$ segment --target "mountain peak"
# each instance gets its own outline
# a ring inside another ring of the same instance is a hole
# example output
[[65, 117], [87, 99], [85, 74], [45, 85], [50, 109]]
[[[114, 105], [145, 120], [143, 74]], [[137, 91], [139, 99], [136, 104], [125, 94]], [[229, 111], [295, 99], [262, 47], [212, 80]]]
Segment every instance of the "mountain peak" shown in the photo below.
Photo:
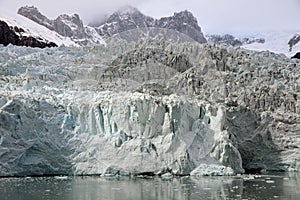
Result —
[[18, 13], [50, 29], [55, 31], [61, 35], [80, 41], [88, 37], [87, 32], [90, 34], [107, 39], [114, 35], [131, 30], [145, 28], [154, 28], [174, 30], [186, 35], [199, 43], [205, 43], [207, 42], [198, 24], [197, 20], [191, 12], [187, 10], [174, 13], [174, 15], [169, 17], [164, 17], [160, 19], [155, 19], [144, 14], [134, 7], [129, 5], [126, 5], [121, 7], [116, 11], [107, 17], [103, 22], [103, 20], [93, 23], [90, 28], [84, 25], [78, 14], [68, 15], [64, 14], [59, 16], [54, 20], [49, 19], [40, 13], [36, 7], [32, 6], [25, 6], [19, 9]]
[[37, 7], [33, 6], [26, 5], [21, 7], [20, 6], [19, 10], [23, 10], [32, 11], [39, 11]]
[[49, 29], [54, 31], [63, 36], [70, 38], [75, 42], [81, 45], [93, 43], [104, 43], [100, 35], [92, 27], [84, 26], [83, 22], [78, 14], [74, 14], [70, 15], [66, 14], [59, 15], [56, 19], [52, 20], [48, 18], [39, 12], [37, 8], [33, 6], [25, 6], [18, 9], [18, 14], [19, 14]]
[[198, 23], [196, 18], [193, 14], [193, 13], [187, 10], [182, 11], [177, 13], [177, 12], [174, 13], [174, 17], [177, 18], [183, 18], [195, 21]]
[[156, 26], [161, 28], [165, 28], [173, 30], [175, 30], [188, 36], [194, 40], [200, 43], [205, 43], [207, 42], [202, 32], [197, 20], [191, 12], [187, 10], [186, 10], [179, 12], [175, 12], [173, 16], [168, 17], [164, 17], [156, 21]]
[[175, 11], [174, 16], [185, 16], [194, 17], [192, 13], [191, 12], [187, 10], [182, 10], [184, 11], [176, 12]]
[[137, 13], [141, 13], [138, 9], [134, 7], [129, 5], [127, 5], [120, 7], [116, 12], [116, 13], [121, 14], [130, 14]]
[[160, 19], [155, 19], [151, 17], [147, 16], [140, 12], [137, 8], [128, 5], [122, 7], [112, 14], [108, 16], [106, 20], [105, 20], [100, 23], [95, 23], [98, 33], [106, 38], [108, 38], [114, 35], [130, 30], [144, 28], [160, 28], [174, 30], [184, 34], [188, 36], [194, 40], [201, 43], [205, 43], [206, 40], [198, 24], [197, 20], [192, 13], [187, 10], [176, 13], [172, 16], [168, 17], [164, 17]]
[[39, 11], [37, 7], [33, 6], [29, 6], [27, 5], [19, 8], [17, 12], [18, 14], [23, 16], [33, 21], [34, 21], [39, 24], [42, 25], [51, 30], [55, 30], [53, 28], [52, 21], [45, 16]]

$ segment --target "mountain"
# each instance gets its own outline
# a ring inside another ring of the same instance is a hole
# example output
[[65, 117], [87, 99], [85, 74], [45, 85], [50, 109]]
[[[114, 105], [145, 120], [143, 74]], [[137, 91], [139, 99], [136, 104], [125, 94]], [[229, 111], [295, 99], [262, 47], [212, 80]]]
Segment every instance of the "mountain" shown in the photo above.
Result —
[[209, 43], [218, 44], [224, 44], [232, 46], [236, 46], [236, 47], [245, 45], [255, 43], [264, 43], [265, 41], [265, 39], [261, 38], [246, 38], [248, 37], [241, 38], [237, 38], [232, 35], [228, 34], [222, 35], [218, 35], [214, 34], [212, 35], [206, 35], [206, 37]]
[[18, 9], [18, 14], [19, 14], [53, 31], [54, 31], [63, 36], [71, 38], [75, 42], [80, 45], [95, 44], [103, 44], [104, 42], [101, 36], [91, 27], [83, 25], [83, 22], [78, 14], [69, 15], [65, 14], [59, 16], [54, 20], [49, 19], [41, 13], [39, 11], [36, 7], [32, 6], [25, 6]]
[[37, 24], [30, 20], [22, 16], [4, 12], [6, 11], [0, 11], [0, 44], [6, 45], [10, 44], [23, 46], [40, 47], [40, 48], [58, 46], [63, 45], [68, 46], [77, 45], [69, 39], [58, 34], [57, 33]]
[[117, 11], [110, 15], [103, 21], [97, 24], [94, 23], [93, 25], [101, 36], [108, 38], [114, 35], [127, 31], [135, 29], [148, 28], [152, 28], [167, 29], [177, 31], [181, 33], [185, 34], [194, 40], [200, 43], [205, 43], [207, 42], [199, 26], [196, 18], [188, 11], [184, 11], [177, 13], [170, 17], [164, 17], [159, 19], [155, 19], [151, 17], [147, 16], [143, 14], [137, 9], [130, 6], [126, 6]]
[[206, 43], [207, 41], [202, 32], [201, 29], [198, 24], [197, 20], [193, 15], [192, 13], [186, 10], [178, 13], [174, 13], [174, 15], [170, 17], [164, 17], [160, 19], [155, 21], [155, 27], [160, 28], [164, 28], [174, 30], [187, 35], [196, 41], [200, 43]]
[[115, 35], [126, 32], [126, 31], [144, 28], [155, 28], [173, 30], [186, 35], [199, 43], [206, 43], [206, 40], [196, 19], [190, 12], [186, 11], [176, 13], [172, 16], [159, 19], [155, 19], [145, 15], [135, 8], [130, 6], [123, 7], [110, 15], [103, 21], [101, 21], [92, 25], [84, 25], [78, 14], [68, 15], [64, 14], [59, 16], [54, 20], [51, 20], [39, 12], [37, 8], [32, 6], [25, 6], [18, 9], [18, 14], [22, 15], [45, 27], [58, 33], [63, 36], [69, 37], [78, 44], [83, 45], [104, 43], [104, 41]]
[[153, 18], [146, 16], [143, 14], [137, 9], [133, 7], [127, 6], [126, 6], [110, 15], [109, 15], [105, 21], [99, 23], [99, 25], [95, 24], [94, 25], [94, 26], [99, 33], [101, 35], [105, 37], [106, 38], [108, 38], [116, 34], [130, 30], [140, 28], [152, 27], [154, 24], [155, 20]]
[[[207, 42], [199, 26], [196, 18], [188, 11], [184, 11], [176, 13], [172, 16], [159, 19], [152, 18], [141, 13], [138, 9], [128, 6], [122, 8], [110, 15], [105, 20], [94, 26], [85, 25], [78, 14], [69, 15], [63, 14], [53, 20], [48, 18], [44, 15], [34, 6], [25, 6], [20, 8], [17, 13], [20, 15], [15, 15], [10, 19], [8, 24], [11, 25], [10, 31], [12, 31], [18, 36], [9, 36], [7, 26], [1, 26], [7, 30], [1, 31], [10, 37], [1, 37], [6, 40], [1, 43], [5, 44], [10, 43], [18, 45], [25, 45], [41, 47], [46, 46], [59, 46], [63, 44], [67, 46], [76, 44], [80, 45], [99, 44], [104, 44], [106, 40], [121, 33], [124, 33], [129, 30], [138, 30], [145, 29], [144, 35], [136, 35], [132, 40], [136, 40], [146, 35], [148, 36], [152, 34], [154, 36], [163, 35], [169, 37], [172, 35], [178, 36], [178, 32], [180, 33], [190, 40], [196, 41], [200, 43], [205, 43]], [[31, 33], [36, 33], [34, 37], [30, 38], [35, 42], [28, 42], [29, 39], [23, 42], [18, 41], [14, 39], [19, 37], [25, 40], [24, 35], [13, 30], [27, 30], [27, 25], [32, 29]], [[16, 26], [22, 29], [14, 29], [14, 22], [21, 22], [22, 26]], [[68, 40], [68, 42], [59, 41], [58, 36], [62, 40]], [[56, 38], [48, 37], [54, 34]], [[41, 45], [38, 41], [39, 41], [45, 44]], [[159, 31], [157, 32], [153, 32], [154, 29]], [[2, 13], [4, 19], [6, 15]], [[151, 29], [152, 33], [147, 32]], [[37, 38], [37, 41], [33, 39], [31, 38]], [[41, 29], [41, 26], [46, 27]]]
[[[10, 43], [18, 45], [23, 45], [41, 47], [55, 46], [66, 45], [64, 46], [75, 45], [104, 44], [111, 38], [119, 37], [128, 41], [136, 41], [140, 39], [146, 39], [150, 37], [157, 39], [163, 34], [163, 39], [169, 39], [173, 40], [177, 37], [183, 38], [185, 35], [184, 41], [195, 41], [206, 44], [207, 40], [204, 36], [196, 19], [190, 11], [175, 12], [173, 16], [156, 19], [145, 15], [135, 8], [130, 6], [123, 7], [105, 18], [105, 19], [89, 25], [85, 25], [78, 14], [69, 15], [63, 14], [52, 20], [43, 15], [36, 7], [30, 6], [23, 6], [18, 11], [19, 15], [14, 16], [7, 19], [7, 15], [1, 12], [2, 19], [1, 30], [1, 43], [6, 44]], [[241, 47], [252, 50], [263, 51], [269, 50], [275, 53], [282, 53], [289, 57], [293, 56], [300, 51], [300, 37], [296, 29], [291, 31], [274, 31], [255, 33], [250, 33], [245, 37], [235, 36], [227, 34], [223, 35], [207, 35], [208, 42], [216, 44], [224, 44]], [[43, 28], [37, 24], [44, 26]], [[183, 33], [179, 37], [179, 33]], [[26, 21], [24, 17], [28, 18]], [[32, 20], [31, 23], [28, 19]]]

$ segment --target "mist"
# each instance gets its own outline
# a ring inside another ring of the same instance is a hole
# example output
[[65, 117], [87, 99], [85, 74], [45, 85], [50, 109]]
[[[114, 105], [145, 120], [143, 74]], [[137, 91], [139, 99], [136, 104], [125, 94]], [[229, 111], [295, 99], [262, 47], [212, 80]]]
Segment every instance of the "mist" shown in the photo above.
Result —
[[174, 12], [178, 12], [184, 10], [189, 10], [197, 17], [199, 25], [205, 33], [243, 33], [266, 30], [286, 30], [291, 29], [296, 30], [300, 30], [300, 24], [297, 19], [300, 19], [300, 0], [286, 0], [284, 1], [270, 0], [188, 0], [184, 1], [180, 0], [167, 0], [163, 1], [159, 0], [113, 0], [109, 1], [99, 0], [79, 0], [75, 1], [67, 0], [62, 1], [52, 0], [25, 0], [21, 1], [15, 0], [0, 0], [0, 7], [6, 9], [16, 12], [20, 6], [27, 5], [33, 5], [39, 8], [40, 11], [48, 17], [52, 19], [63, 13], [69, 14], [78, 13], [82, 18], [85, 24], [99, 20], [119, 8], [126, 5], [131, 5], [136, 7], [141, 10], [144, 14], [157, 18], [164, 16], [173, 15]]

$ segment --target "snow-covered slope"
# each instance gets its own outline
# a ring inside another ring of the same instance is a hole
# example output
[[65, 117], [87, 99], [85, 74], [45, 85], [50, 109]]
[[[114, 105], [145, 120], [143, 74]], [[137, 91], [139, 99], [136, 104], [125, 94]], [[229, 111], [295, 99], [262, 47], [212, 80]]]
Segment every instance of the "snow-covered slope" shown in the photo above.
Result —
[[292, 30], [288, 31], [274, 31], [259, 33], [250, 34], [252, 37], [257, 38], [263, 38], [265, 39], [265, 43], [254, 43], [242, 46], [244, 47], [244, 48], [252, 50], [263, 51], [268, 50], [272, 52], [280, 54], [284, 54], [289, 57], [295, 55], [297, 51], [298, 53], [300, 50], [300, 44], [295, 45], [292, 50], [293, 51], [289, 51], [290, 48], [288, 43], [291, 38], [299, 31], [295, 30]]
[[61, 35], [69, 38], [73, 41], [79, 45], [101, 44], [105, 43], [101, 36], [97, 32], [93, 27], [83, 25], [83, 22], [78, 14], [69, 15], [65, 14], [60, 15], [54, 20], [48, 18], [39, 11], [37, 7], [31, 6], [23, 6], [18, 10], [18, 14], [19, 14], [57, 33]]
[[13, 27], [17, 27], [22, 29], [25, 31], [23, 32], [16, 32], [17, 35], [31, 37], [35, 38], [39, 41], [49, 43], [47, 42], [52, 42], [59, 46], [63, 45], [68, 46], [77, 46], [71, 39], [62, 36], [53, 31], [50, 30], [32, 21], [20, 15], [6, 12], [7, 11], [0, 10], [0, 20], [6, 22], [9, 26]]

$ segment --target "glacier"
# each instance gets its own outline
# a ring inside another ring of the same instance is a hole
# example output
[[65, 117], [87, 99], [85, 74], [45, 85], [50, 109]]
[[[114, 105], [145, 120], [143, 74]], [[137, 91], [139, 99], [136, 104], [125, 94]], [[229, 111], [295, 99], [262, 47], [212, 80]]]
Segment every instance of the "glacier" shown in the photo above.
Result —
[[300, 102], [299, 98], [300, 86], [299, 61], [269, 52], [259, 52], [225, 46], [205, 45], [190, 41], [174, 43], [156, 40], [147, 40], [139, 42], [127, 42], [121, 39], [109, 41], [106, 45], [83, 47], [64, 47], [40, 49], [11, 46], [0, 46], [0, 176], [65, 175], [142, 175], [146, 174], [201, 175], [229, 175], [243, 173], [247, 170], [267, 170], [300, 171]]

